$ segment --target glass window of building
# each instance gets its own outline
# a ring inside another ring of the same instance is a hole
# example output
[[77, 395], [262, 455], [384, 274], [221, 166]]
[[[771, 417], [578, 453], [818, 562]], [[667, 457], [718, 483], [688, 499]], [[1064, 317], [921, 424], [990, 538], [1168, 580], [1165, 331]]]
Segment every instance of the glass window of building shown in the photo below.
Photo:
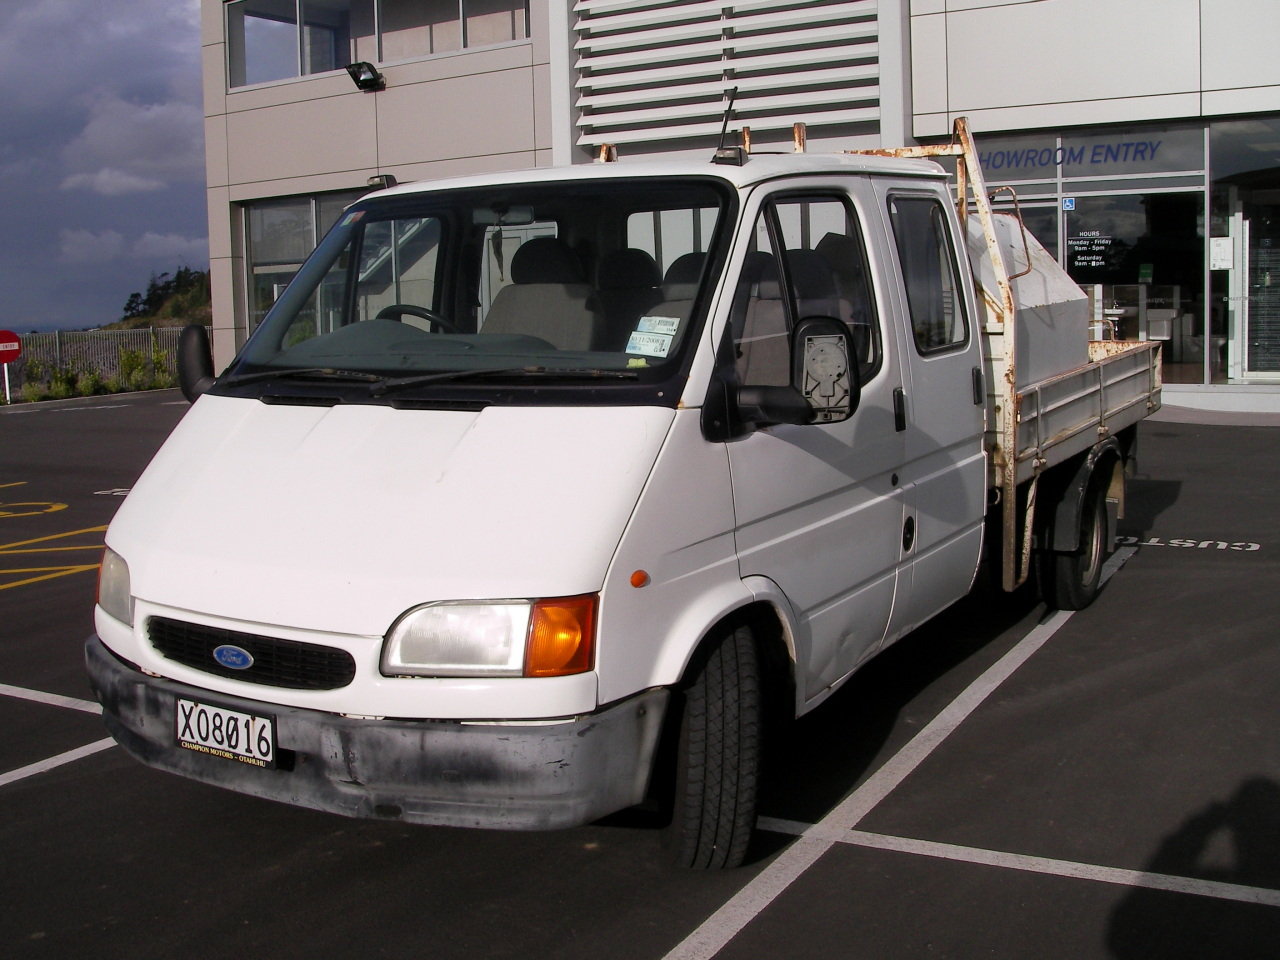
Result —
[[254, 329], [288, 284], [307, 256], [337, 219], [345, 207], [363, 195], [367, 191], [348, 191], [311, 197], [297, 197], [257, 201], [245, 206], [249, 285], [249, 330]]
[[1164, 379], [1171, 383], [1201, 383], [1204, 375], [1203, 319], [1204, 315], [1204, 197], [1203, 192], [1139, 193], [1075, 198], [1074, 209], [1065, 212], [1068, 273], [1092, 296], [1095, 319], [1101, 314], [1104, 336], [1125, 340], [1161, 341]]
[[[1062, 133], [1048, 132], [979, 139], [979, 152], [988, 184], [1016, 189], [1025, 225], [1090, 295], [1094, 337], [1161, 341], [1164, 378], [1171, 383], [1198, 383], [1221, 377], [1225, 362], [1220, 333], [1211, 333], [1206, 347], [1205, 326], [1219, 321], [1206, 317], [1205, 276], [1206, 159], [1204, 126], [1199, 124], [1104, 127]], [[995, 204], [1006, 211], [1014, 208], [1006, 194], [997, 191]]]
[[230, 0], [225, 4], [228, 57], [228, 83], [231, 88], [338, 70], [355, 61], [395, 61], [525, 39], [529, 36], [528, 0]]

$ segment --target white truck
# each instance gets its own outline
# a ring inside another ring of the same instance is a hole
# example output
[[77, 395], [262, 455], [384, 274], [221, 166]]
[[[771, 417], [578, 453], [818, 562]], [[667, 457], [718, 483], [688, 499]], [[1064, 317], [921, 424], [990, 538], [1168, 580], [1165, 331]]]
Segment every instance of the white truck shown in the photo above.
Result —
[[[753, 829], [763, 727], [811, 711], [876, 653], [969, 592], [983, 567], [1007, 590], [1037, 573], [1050, 604], [1079, 608], [1096, 594], [1140, 420], [1160, 403], [1155, 344], [1089, 343], [1086, 298], [1013, 217], [992, 213], [966, 128], [951, 146], [898, 151], [896, 155], [717, 152], [716, 162], [620, 162], [475, 176], [377, 191], [348, 208], [218, 378], [202, 328], [187, 331], [182, 350], [183, 387], [194, 404], [124, 501], [108, 532], [87, 666], [111, 734], [142, 762], [214, 785], [339, 814], [431, 824], [533, 829], [575, 826], [645, 802], [666, 806], [675, 860], [700, 868], [739, 864]], [[958, 210], [950, 177], [929, 155], [954, 154], [962, 180]]]

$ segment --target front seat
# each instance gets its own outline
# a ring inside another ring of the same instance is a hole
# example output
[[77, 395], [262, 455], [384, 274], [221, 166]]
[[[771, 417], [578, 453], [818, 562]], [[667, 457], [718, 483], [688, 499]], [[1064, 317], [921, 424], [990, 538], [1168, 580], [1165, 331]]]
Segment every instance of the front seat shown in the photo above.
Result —
[[536, 237], [521, 245], [512, 257], [510, 268], [512, 283], [499, 290], [485, 318], [481, 332], [487, 334], [516, 334], [537, 337], [563, 350], [591, 350], [599, 321], [596, 292], [585, 280], [579, 261], [567, 245], [556, 237]]

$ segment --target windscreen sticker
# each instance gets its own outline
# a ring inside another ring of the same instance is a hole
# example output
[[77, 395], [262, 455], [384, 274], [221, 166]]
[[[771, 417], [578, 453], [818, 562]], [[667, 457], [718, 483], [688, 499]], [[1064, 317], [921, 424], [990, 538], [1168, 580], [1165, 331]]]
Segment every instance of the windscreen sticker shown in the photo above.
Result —
[[675, 317], [651, 316], [644, 316], [639, 319], [636, 330], [639, 333], [653, 333], [662, 334], [673, 337], [677, 333], [680, 323], [680, 319]]
[[344, 227], [360, 221], [364, 217], [365, 211], [361, 210], [350, 212], [341, 223]]
[[626, 349], [626, 353], [661, 358], [667, 357], [672, 345], [673, 335], [660, 333], [650, 333], [637, 330], [631, 334]]

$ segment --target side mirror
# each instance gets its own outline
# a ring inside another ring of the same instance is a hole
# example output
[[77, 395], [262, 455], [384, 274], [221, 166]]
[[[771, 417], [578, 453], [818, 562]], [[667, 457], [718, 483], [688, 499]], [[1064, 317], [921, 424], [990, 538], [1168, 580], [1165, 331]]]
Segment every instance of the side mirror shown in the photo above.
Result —
[[849, 326], [833, 318], [811, 317], [800, 322], [792, 335], [792, 384], [788, 386], [744, 385], [737, 390], [737, 414], [744, 423], [760, 426], [779, 424], [799, 425], [840, 422], [851, 417], [860, 402], [860, 383], [858, 377], [855, 345]]
[[830, 317], [811, 317], [800, 321], [792, 335], [792, 381], [811, 412], [810, 423], [831, 423], [846, 420], [856, 411], [860, 401], [860, 385], [854, 340], [849, 327], [840, 321]]
[[742, 421], [761, 427], [780, 423], [802, 425], [812, 422], [812, 411], [800, 392], [790, 386], [775, 386], [749, 385], [740, 387], [737, 392], [737, 412]]
[[181, 333], [178, 347], [177, 366], [180, 388], [187, 400], [192, 403], [212, 386], [214, 381], [212, 352], [207, 328], [202, 325], [195, 324], [184, 327]]

